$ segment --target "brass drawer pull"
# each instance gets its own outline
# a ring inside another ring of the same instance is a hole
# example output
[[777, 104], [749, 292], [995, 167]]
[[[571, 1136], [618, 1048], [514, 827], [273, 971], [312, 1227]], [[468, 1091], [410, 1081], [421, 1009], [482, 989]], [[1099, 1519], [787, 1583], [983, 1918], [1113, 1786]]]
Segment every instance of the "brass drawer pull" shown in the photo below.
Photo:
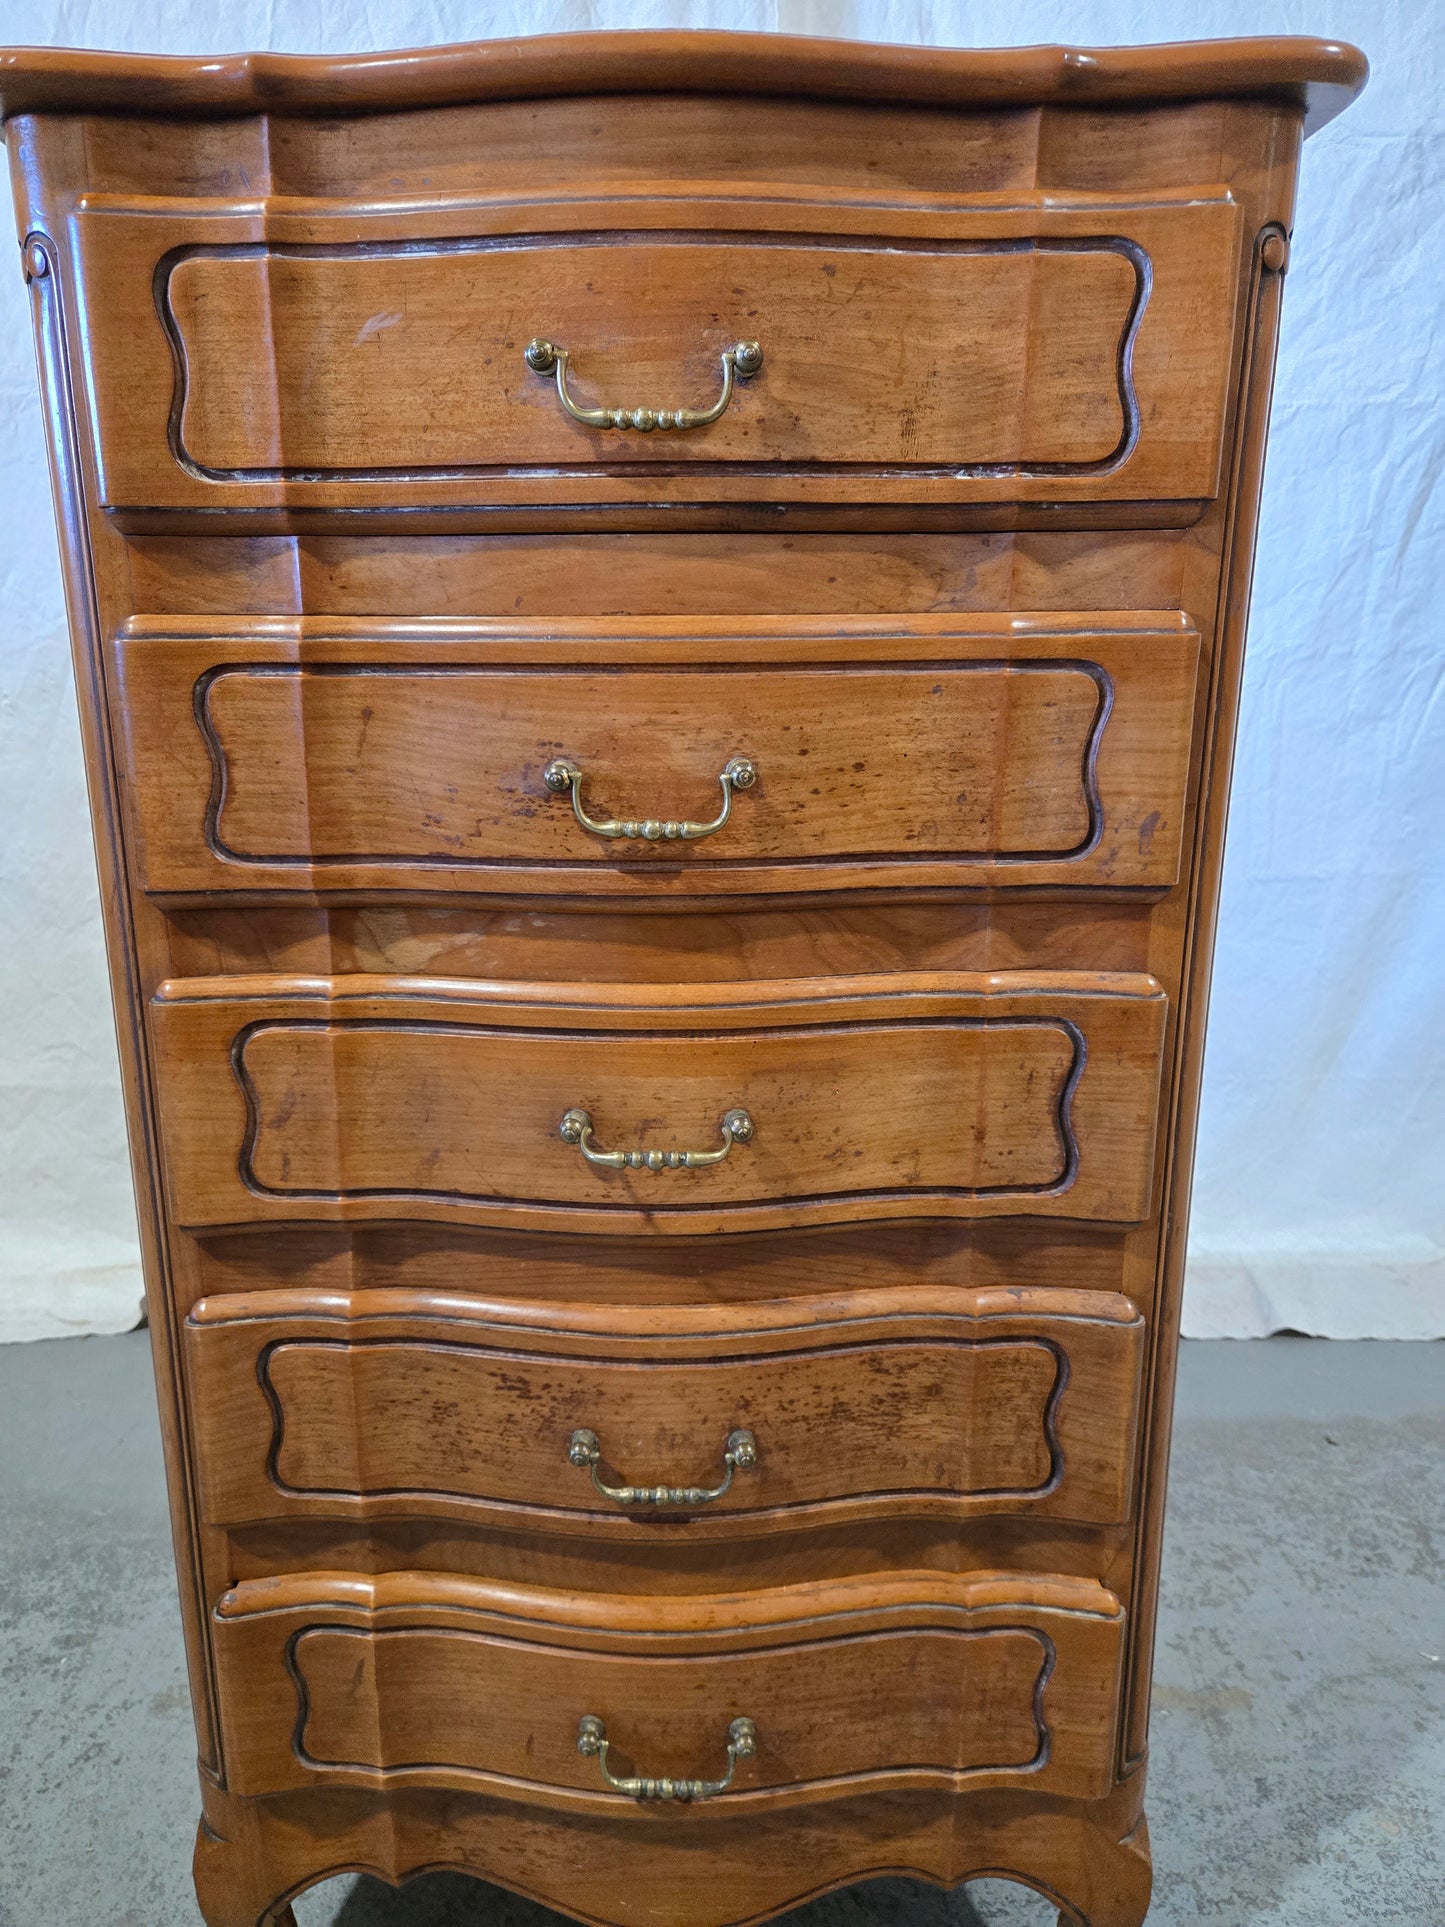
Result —
[[708, 1151], [640, 1150], [605, 1152], [596, 1149], [591, 1139], [593, 1118], [585, 1109], [575, 1108], [565, 1113], [558, 1130], [564, 1142], [578, 1146], [589, 1164], [597, 1168], [650, 1170], [687, 1169], [718, 1164], [728, 1156], [735, 1143], [746, 1143], [752, 1138], [755, 1128], [749, 1114], [743, 1109], [730, 1109], [721, 1118], [719, 1128], [724, 1141], [720, 1148]]
[[732, 1484], [735, 1471], [755, 1465], [758, 1457], [756, 1440], [750, 1430], [736, 1429], [727, 1438], [724, 1455], [725, 1475], [715, 1487], [658, 1486], [654, 1487], [610, 1486], [599, 1476], [601, 1449], [597, 1434], [590, 1429], [578, 1428], [570, 1436], [567, 1458], [574, 1466], [590, 1468], [593, 1485], [602, 1496], [624, 1507], [690, 1507], [715, 1501], [727, 1493]]
[[607, 1787], [641, 1801], [651, 1800], [688, 1802], [708, 1798], [726, 1791], [732, 1784], [738, 1761], [755, 1756], [757, 1744], [756, 1726], [750, 1718], [738, 1717], [729, 1724], [727, 1741], [728, 1767], [725, 1776], [715, 1781], [615, 1776], [608, 1766], [609, 1743], [604, 1722], [594, 1714], [583, 1715], [579, 1725], [577, 1749], [584, 1757], [597, 1757]]
[[565, 412], [576, 421], [590, 428], [649, 432], [697, 429], [720, 419], [732, 400], [735, 377], [746, 381], [756, 374], [763, 363], [762, 348], [756, 341], [739, 342], [721, 354], [723, 385], [717, 401], [707, 410], [638, 407], [631, 409], [581, 408], [573, 400], [567, 390], [568, 352], [545, 340], [535, 337], [524, 350], [524, 359], [533, 371], [544, 376], [555, 371], [557, 394]]
[[651, 819], [643, 820], [597, 820], [588, 816], [581, 801], [582, 769], [564, 757], [551, 761], [542, 774], [547, 788], [556, 795], [570, 793], [576, 822], [589, 833], [611, 840], [638, 840], [652, 842], [676, 840], [699, 840], [720, 830], [729, 821], [734, 791], [751, 789], [757, 778], [756, 765], [748, 758], [739, 756], [730, 759], [718, 777], [722, 792], [722, 804], [718, 816], [706, 822]]

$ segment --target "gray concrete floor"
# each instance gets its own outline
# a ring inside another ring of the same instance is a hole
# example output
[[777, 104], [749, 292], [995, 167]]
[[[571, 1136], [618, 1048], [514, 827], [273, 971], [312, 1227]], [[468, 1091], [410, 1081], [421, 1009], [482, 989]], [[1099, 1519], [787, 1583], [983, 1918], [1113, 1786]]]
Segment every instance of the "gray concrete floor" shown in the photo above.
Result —
[[[1445, 1564], [1445, 1346], [1288, 1340], [1185, 1345], [1165, 1566], [1149, 1803], [1158, 1877], [1151, 1927], [1441, 1927], [1445, 1920]], [[137, 1334], [0, 1348], [0, 1927], [181, 1927], [196, 1920], [187, 1863], [197, 1807], [146, 1338]], [[327, 1882], [297, 1904], [299, 1927], [553, 1927], [554, 1915], [462, 1877], [427, 1876], [398, 1893], [368, 1879]], [[890, 1878], [803, 1907], [788, 1927], [1052, 1927], [1053, 1913], [1024, 1890], [991, 1881], [951, 1895]]]

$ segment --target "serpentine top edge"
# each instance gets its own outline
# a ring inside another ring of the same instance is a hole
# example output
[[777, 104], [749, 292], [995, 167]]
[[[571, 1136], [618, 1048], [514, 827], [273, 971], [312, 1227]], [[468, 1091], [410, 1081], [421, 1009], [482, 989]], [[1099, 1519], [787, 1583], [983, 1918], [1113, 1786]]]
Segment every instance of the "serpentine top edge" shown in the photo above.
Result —
[[1096, 49], [1056, 46], [962, 49], [890, 45], [753, 32], [628, 30], [529, 37], [391, 52], [330, 57], [264, 53], [195, 58], [38, 47], [0, 49], [0, 120], [40, 113], [212, 119], [261, 115], [305, 117], [402, 111], [486, 101], [606, 93], [707, 93], [776, 95], [959, 107], [1144, 104], [1223, 96], [1284, 99], [1303, 108], [1307, 135], [1340, 113], [1365, 85], [1369, 63], [1353, 45], [1303, 37], [1262, 37]]

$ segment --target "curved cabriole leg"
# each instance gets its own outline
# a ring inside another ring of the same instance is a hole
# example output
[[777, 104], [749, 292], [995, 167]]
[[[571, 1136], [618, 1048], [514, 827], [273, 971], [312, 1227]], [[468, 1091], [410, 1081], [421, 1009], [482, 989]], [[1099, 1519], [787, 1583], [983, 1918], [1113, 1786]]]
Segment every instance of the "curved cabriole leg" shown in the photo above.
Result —
[[708, 1809], [635, 1810], [604, 1819], [408, 1789], [386, 1796], [335, 1789], [268, 1798], [235, 1796], [206, 1785], [195, 1859], [196, 1896], [206, 1927], [295, 1927], [288, 1902], [323, 1879], [364, 1870], [396, 1887], [422, 1873], [445, 1868], [495, 1883], [596, 1927], [726, 1927], [738, 1921], [760, 1924], [815, 1896], [886, 1874], [908, 1874], [947, 1889], [983, 1876], [1013, 1878], [1043, 1894], [1059, 1910], [1059, 1927], [1142, 1927], [1150, 1901], [1151, 1873], [1147, 1830], [1140, 1814], [1138, 1781], [1085, 1808], [1056, 1803], [1043, 1808], [1007, 1793], [964, 1800], [899, 1793], [742, 1816]]
[[1058, 1927], [1142, 1927], [1149, 1909], [1152, 1887], [1152, 1864], [1147, 1823], [1142, 1817], [1131, 1834], [1117, 1843], [1092, 1830], [1072, 1888], [1059, 1893], [1070, 1905], [1058, 1915]]
[[294, 1886], [269, 1868], [259, 1852], [255, 1834], [227, 1840], [213, 1831], [203, 1817], [198, 1828], [193, 1870], [197, 1903], [206, 1927], [296, 1927], [295, 1916], [285, 1896]]

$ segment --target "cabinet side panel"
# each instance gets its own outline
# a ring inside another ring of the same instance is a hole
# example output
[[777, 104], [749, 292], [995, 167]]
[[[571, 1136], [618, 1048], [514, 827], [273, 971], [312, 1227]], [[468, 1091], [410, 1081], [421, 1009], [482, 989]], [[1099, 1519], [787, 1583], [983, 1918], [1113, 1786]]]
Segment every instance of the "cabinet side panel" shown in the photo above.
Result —
[[19, 237], [31, 301], [67, 614], [70, 632], [134, 1183], [184, 1628], [200, 1759], [207, 1771], [219, 1772], [215, 1721], [186, 1414], [182, 1400], [178, 1338], [171, 1312], [163, 1205], [159, 1195], [137, 936], [121, 824], [117, 771], [110, 731], [95, 536], [117, 548], [117, 539], [94, 523], [87, 504], [94, 500], [93, 460], [76, 405], [81, 339], [70, 303], [65, 253], [56, 237], [64, 232], [64, 209], [85, 184], [83, 145], [74, 121], [20, 118], [6, 126]]
[[1164, 1509], [1200, 1088], [1227, 813], [1284, 271], [1287, 266], [1301, 134], [1297, 113], [1238, 105], [1227, 115], [1224, 171], [1246, 212], [1248, 294], [1231, 422], [1228, 492], [1200, 532], [1193, 564], [1186, 567], [1185, 608], [1215, 607], [1212, 641], [1203, 670], [1208, 720], [1187, 885], [1155, 915], [1155, 945], [1183, 947], [1167, 1111], [1161, 1122], [1168, 1133], [1152, 1343], [1141, 1446], [1141, 1501], [1137, 1529], [1130, 1657], [1127, 1668], [1122, 1770], [1139, 1768], [1146, 1751]]

